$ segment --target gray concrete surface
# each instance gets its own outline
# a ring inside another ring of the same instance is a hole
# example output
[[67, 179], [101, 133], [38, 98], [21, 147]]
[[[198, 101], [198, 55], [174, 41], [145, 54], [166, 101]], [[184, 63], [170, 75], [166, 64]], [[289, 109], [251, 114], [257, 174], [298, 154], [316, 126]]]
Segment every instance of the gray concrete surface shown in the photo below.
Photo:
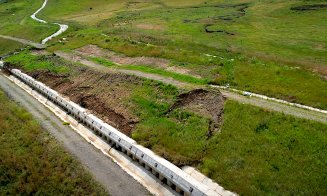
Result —
[[65, 149], [80, 161], [89, 172], [93, 175], [95, 179], [107, 189], [110, 195], [127, 195], [151, 195], [147, 190], [124, 171], [115, 163], [107, 157], [99, 150], [87, 142], [68, 126], [64, 126], [61, 120], [44, 106], [24, 91], [10, 81], [0, 73], [0, 88], [4, 90], [11, 99], [12, 99], [28, 110], [41, 125], [45, 129], [61, 143]]

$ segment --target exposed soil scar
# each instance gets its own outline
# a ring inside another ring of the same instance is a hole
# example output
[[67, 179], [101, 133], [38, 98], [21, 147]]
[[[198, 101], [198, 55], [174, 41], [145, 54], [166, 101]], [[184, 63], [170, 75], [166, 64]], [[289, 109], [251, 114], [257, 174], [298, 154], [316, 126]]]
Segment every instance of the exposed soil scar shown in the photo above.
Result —
[[196, 89], [186, 93], [180, 94], [177, 98], [177, 100], [169, 110], [169, 113], [178, 108], [188, 109], [189, 110], [195, 112], [204, 116], [210, 119], [208, 131], [207, 135], [209, 139], [214, 133], [219, 132], [222, 122], [222, 118], [225, 98], [223, 96], [219, 91], [215, 91], [202, 89]]

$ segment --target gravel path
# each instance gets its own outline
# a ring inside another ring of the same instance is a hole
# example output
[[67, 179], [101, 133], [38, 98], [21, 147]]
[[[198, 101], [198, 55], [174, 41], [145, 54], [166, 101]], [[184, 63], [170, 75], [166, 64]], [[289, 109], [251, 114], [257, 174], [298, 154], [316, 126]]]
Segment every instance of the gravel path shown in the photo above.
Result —
[[267, 100], [255, 97], [247, 97], [240, 94], [231, 92], [224, 90], [220, 90], [227, 98], [246, 104], [248, 104], [263, 108], [268, 110], [280, 112], [285, 114], [294, 116], [300, 118], [317, 121], [322, 123], [327, 124], [327, 115], [323, 113], [309, 110], [296, 107], [287, 105], [285, 104]]
[[[300, 118], [312, 120], [323, 123], [327, 124], [327, 115], [323, 113], [309, 110], [288, 105], [255, 97], [244, 96], [238, 93], [232, 92], [225, 90], [219, 89], [222, 93], [225, 96], [229, 99], [242, 103], [252, 105], [266, 109], [271, 111], [275, 111], [294, 116]], [[171, 84], [179, 87], [191, 89], [190, 88], [196, 89], [194, 88], [206, 88], [206, 86], [191, 85], [191, 84], [175, 80], [174, 79], [161, 76], [154, 74], [144, 73], [140, 71], [117, 69], [104, 66], [87, 60], [80, 56], [76, 54], [64, 52], [55, 52], [56, 55], [70, 61], [77, 62], [97, 70], [104, 72], [119, 72], [127, 74], [130, 74], [154, 80], [160, 81], [167, 84]]]
[[87, 142], [68, 126], [64, 126], [61, 120], [56, 117], [53, 113], [40, 103], [1, 74], [0, 75], [0, 86], [9, 96], [12, 99], [28, 110], [33, 116], [42, 126], [45, 129], [61, 143], [63, 147], [81, 162], [84, 166], [95, 178], [95, 179], [105, 187], [110, 195], [124, 196], [145, 195], [151, 195], [142, 185], [137, 182], [110, 159], [106, 157], [103, 153]]

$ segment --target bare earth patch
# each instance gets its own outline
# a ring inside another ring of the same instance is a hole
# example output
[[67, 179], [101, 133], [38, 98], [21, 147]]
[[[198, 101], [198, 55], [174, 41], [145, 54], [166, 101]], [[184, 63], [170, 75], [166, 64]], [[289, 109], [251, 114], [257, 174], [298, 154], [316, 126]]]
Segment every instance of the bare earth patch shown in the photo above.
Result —
[[50, 53], [48, 51], [44, 50], [32, 50], [31, 53], [33, 55], [37, 55], [35, 56], [40, 55], [47, 55]]
[[182, 74], [186, 74], [193, 75], [191, 76], [198, 78], [202, 78], [198, 75], [190, 74], [192, 72], [191, 71], [185, 68], [183, 68], [175, 66], [171, 66], [171, 62], [169, 60], [161, 58], [149, 57], [130, 57], [107, 50], [101, 48], [95, 45], [88, 45], [81, 48], [74, 50], [79, 54], [85, 56], [93, 56], [103, 58], [113, 62], [116, 64], [125, 65], [147, 65], [159, 68], [166, 69], [167, 71], [171, 71]]
[[222, 119], [224, 104], [225, 99], [223, 95], [218, 91], [200, 89], [196, 89], [186, 93], [180, 94], [177, 99], [176, 103], [170, 108], [170, 112], [178, 108], [183, 108], [202, 115], [205, 117], [210, 119], [208, 134], [208, 138], [209, 137], [216, 132], [218, 132], [220, 128], [222, 123]]
[[137, 24], [136, 27], [140, 29], [151, 30], [164, 30], [164, 27], [162, 25], [148, 24]]
[[124, 98], [128, 97], [132, 90], [128, 85], [141, 83], [140, 79], [134, 76], [127, 75], [116, 73], [105, 73], [105, 74], [83, 68], [73, 75], [60, 75], [42, 71], [32, 73], [31, 75], [62, 94], [70, 98], [71, 100], [85, 108], [90, 110], [106, 122], [124, 133], [124, 134], [129, 135], [137, 122], [138, 122], [138, 118], [131, 114], [124, 103]]

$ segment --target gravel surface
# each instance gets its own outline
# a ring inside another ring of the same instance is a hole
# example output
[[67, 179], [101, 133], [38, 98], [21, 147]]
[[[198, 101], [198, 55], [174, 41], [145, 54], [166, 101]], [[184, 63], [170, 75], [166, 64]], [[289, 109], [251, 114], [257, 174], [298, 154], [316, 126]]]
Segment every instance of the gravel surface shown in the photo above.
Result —
[[66, 150], [79, 160], [90, 173], [94, 176], [97, 181], [105, 187], [110, 195], [134, 196], [135, 195], [151, 195], [147, 190], [124, 171], [115, 163], [92, 145], [88, 143], [79, 135], [68, 126], [63, 125], [62, 121], [44, 106], [23, 90], [10, 81], [0, 73], [0, 86], [8, 95], [12, 99], [28, 110], [36, 120], [40, 122], [41, 126], [46, 130], [60, 142]]

